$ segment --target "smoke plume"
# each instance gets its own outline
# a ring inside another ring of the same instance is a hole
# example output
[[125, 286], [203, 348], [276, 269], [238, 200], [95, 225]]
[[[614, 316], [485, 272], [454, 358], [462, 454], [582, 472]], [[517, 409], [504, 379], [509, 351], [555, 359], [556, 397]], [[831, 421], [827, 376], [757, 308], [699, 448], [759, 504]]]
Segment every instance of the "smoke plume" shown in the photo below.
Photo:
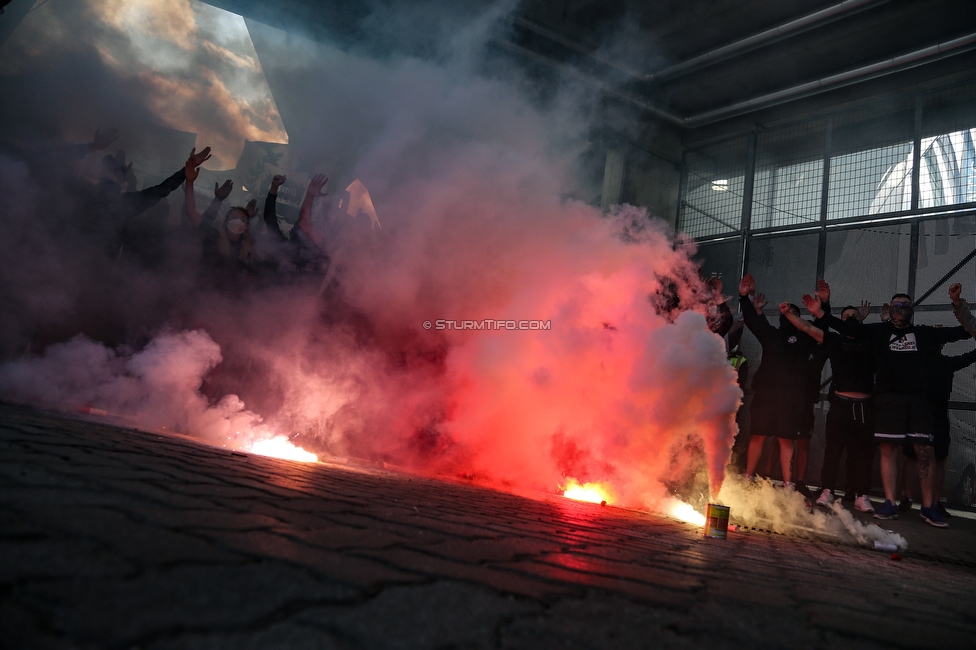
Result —
[[[171, 224], [175, 208], [164, 209], [143, 231], [143, 250], [104, 251], [103, 241], [72, 226], [85, 203], [69, 190], [78, 179], [61, 178], [23, 145], [0, 156], [0, 190], [24, 198], [0, 209], [1, 226], [17, 236], [5, 239], [0, 284], [6, 314], [2, 334], [8, 360], [0, 368], [0, 393], [6, 399], [71, 409], [98, 409], [152, 428], [168, 428], [239, 449], [281, 434], [320, 454], [358, 457], [431, 475], [460, 477], [515, 491], [554, 490], [568, 479], [609, 484], [616, 503], [654, 508], [706, 468], [713, 494], [723, 482], [740, 394], [721, 339], [708, 330], [704, 316], [709, 296], [698, 277], [693, 246], [641, 209], [624, 206], [607, 213], [572, 197], [582, 195], [579, 155], [588, 149], [596, 105], [579, 87], [559, 87], [541, 99], [523, 72], [485, 47], [508, 5], [498, 5], [463, 29], [445, 30], [445, 46], [429, 58], [392, 54], [369, 58], [251, 23], [247, 26], [289, 132], [288, 175], [330, 171], [334, 196], [356, 178], [368, 188], [383, 228], [341, 211], [336, 200], [322, 199], [314, 217], [337, 273], [323, 289], [322, 273], [257, 276], [235, 295], [206, 289], [194, 234]], [[219, 50], [186, 2], [165, 2], [154, 16], [171, 50], [168, 64], [136, 77], [118, 67], [118, 51], [146, 55], [132, 35], [144, 29], [124, 4], [90, 1], [71, 5], [106, 30], [94, 59], [84, 59], [98, 88], [111, 88], [112, 112], [199, 134], [195, 145], [222, 147], [221, 160], [234, 160], [245, 138], [279, 139], [268, 105], [232, 94], [225, 67], [183, 65], [208, 53], [238, 70], [254, 71], [254, 63]], [[453, 328], [459, 321], [536, 321], [544, 329]], [[40, 22], [39, 58], [54, 66], [66, 56]], [[225, 174], [238, 182], [232, 200], [263, 199], [266, 187], [245, 187], [240, 167]], [[31, 52], [19, 49], [16, 64], [28, 66]], [[205, 119], [207, 106], [219, 107], [218, 119]], [[424, 322], [451, 322], [452, 328], [425, 327]], [[175, 207], [183, 200], [179, 190], [168, 199]]]

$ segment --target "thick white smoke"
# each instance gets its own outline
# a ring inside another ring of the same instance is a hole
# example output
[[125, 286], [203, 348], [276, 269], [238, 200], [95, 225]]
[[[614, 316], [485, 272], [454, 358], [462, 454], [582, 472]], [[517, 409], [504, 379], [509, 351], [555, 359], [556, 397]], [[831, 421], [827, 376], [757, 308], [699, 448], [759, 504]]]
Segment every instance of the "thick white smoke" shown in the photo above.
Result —
[[[568, 478], [609, 484], [618, 503], [652, 507], [706, 468], [716, 490], [723, 480], [740, 393], [720, 339], [708, 331], [704, 316], [707, 299], [688, 245], [640, 209], [623, 207], [610, 214], [568, 197], [579, 194], [578, 154], [589, 145], [591, 104], [576, 87], [554, 92], [541, 103], [519, 71], [493, 58], [485, 67], [485, 41], [498, 21], [496, 8], [470, 29], [451, 32], [451, 40], [432, 60], [402, 56], [369, 59], [252, 25], [255, 44], [280, 106], [295, 107], [291, 143], [297, 172], [315, 172], [326, 159], [339, 176], [333, 192], [355, 177], [367, 185], [384, 227], [372, 230], [345, 214], [319, 212], [327, 253], [343, 260], [332, 286], [319, 298], [319, 277], [256, 278], [236, 296], [201, 289], [196, 265], [177, 263], [191, 246], [178, 236], [156, 267], [122, 255], [109, 258], [82, 235], [63, 236], [64, 222], [84, 206], [69, 201], [53, 212], [39, 173], [11, 155], [4, 165], [22, 174], [21, 192], [42, 194], [36, 208], [1, 208], [4, 225], [21, 230], [37, 254], [9, 250], [26, 272], [27, 285], [4, 269], [3, 290], [23, 303], [39, 293], [50, 296], [39, 306], [14, 310], [17, 322], [4, 344], [19, 357], [0, 366], [0, 393], [4, 398], [65, 408], [90, 407], [133, 419], [141, 426], [190, 432], [220, 444], [243, 446], [275, 434], [296, 435], [315, 451], [395, 463], [422, 473], [461, 475], [512, 490], [553, 490]], [[426, 330], [423, 321], [483, 319], [548, 322], [542, 331]], [[134, 112], [154, 113], [142, 86], [129, 86]], [[57, 263], [46, 270], [37, 261], [48, 257]]]

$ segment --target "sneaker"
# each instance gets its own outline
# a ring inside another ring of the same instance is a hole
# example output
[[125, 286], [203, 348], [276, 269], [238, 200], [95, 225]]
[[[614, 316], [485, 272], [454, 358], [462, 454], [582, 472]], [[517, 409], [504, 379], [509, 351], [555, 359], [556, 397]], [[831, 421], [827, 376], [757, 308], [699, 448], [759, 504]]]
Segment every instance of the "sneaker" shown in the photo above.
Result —
[[906, 497], [903, 497], [898, 505], [898, 510], [901, 512], [907, 512], [911, 510], [913, 504], [912, 500]]
[[854, 501], [854, 505], [855, 509], [861, 512], [869, 513], [873, 513], [875, 510], [870, 500], [867, 495], [859, 495]]
[[884, 504], [877, 508], [873, 516], [874, 518], [886, 520], [894, 519], [898, 519], [899, 513], [899, 507], [894, 504], [889, 500], [885, 500]]
[[932, 526], [942, 528], [948, 528], [948, 523], [945, 519], [939, 512], [937, 507], [933, 506], [928, 508], [922, 507], [920, 513], [921, 518]]
[[943, 518], [948, 519], [952, 517], [951, 513], [949, 513], [943, 504], [940, 501], [937, 505], [938, 511]]
[[834, 496], [831, 490], [826, 488], [821, 491], [821, 493], [816, 501], [816, 505], [828, 508], [833, 504], [834, 500]]

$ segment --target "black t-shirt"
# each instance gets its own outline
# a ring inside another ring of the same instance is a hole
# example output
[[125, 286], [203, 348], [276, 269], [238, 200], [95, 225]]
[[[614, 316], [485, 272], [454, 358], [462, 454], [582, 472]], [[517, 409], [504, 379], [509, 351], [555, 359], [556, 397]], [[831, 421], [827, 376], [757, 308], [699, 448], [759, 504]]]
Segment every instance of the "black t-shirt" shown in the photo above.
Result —
[[806, 396], [810, 390], [811, 358], [816, 343], [811, 337], [792, 326], [782, 325], [778, 328], [773, 326], [762, 316], [757, 313], [753, 304], [747, 297], [740, 297], [740, 305], [746, 325], [755, 336], [762, 346], [762, 360], [754, 375], [752, 385], [755, 390], [791, 391], [796, 390]]
[[862, 338], [853, 338], [830, 331], [825, 331], [823, 344], [831, 364], [832, 379], [831, 391], [869, 393], [873, 392], [875, 361], [870, 342]]
[[832, 315], [825, 313], [824, 317], [816, 321], [817, 326], [824, 330], [828, 327], [866, 342], [870, 345], [875, 363], [875, 391], [880, 393], [925, 394], [930, 384], [937, 380], [939, 360], [943, 344], [970, 338], [962, 326], [938, 328], [924, 325], [913, 325], [900, 329], [890, 322], [863, 324], [853, 319], [843, 321]]

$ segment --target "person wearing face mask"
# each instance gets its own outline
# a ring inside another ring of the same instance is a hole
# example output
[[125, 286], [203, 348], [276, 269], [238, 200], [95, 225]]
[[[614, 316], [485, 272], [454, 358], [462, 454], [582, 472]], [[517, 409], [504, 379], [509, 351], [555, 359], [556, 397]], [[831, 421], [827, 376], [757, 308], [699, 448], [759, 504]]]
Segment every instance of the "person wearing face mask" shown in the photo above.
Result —
[[256, 211], [256, 201], [252, 200], [247, 207], [232, 207], [221, 222], [215, 218], [220, 208], [220, 202], [230, 194], [233, 184], [229, 180], [222, 186], [215, 186], [215, 200], [202, 216], [197, 211], [195, 205], [194, 182], [199, 174], [199, 158], [193, 151], [185, 166], [185, 212], [202, 239], [201, 260], [206, 273], [217, 288], [224, 289], [238, 288], [238, 280], [252, 272], [253, 254], [253, 240], [250, 232], [249, 221]]
[[913, 306], [910, 296], [900, 293], [893, 296], [890, 303], [890, 321], [881, 323], [863, 324], [855, 319], [843, 321], [825, 311], [820, 296], [804, 295], [803, 302], [816, 318], [815, 325], [822, 330], [830, 328], [843, 334], [867, 341], [871, 347], [875, 365], [875, 441], [881, 448], [881, 473], [886, 499], [873, 515], [879, 519], [897, 519], [899, 511], [896, 504], [897, 460], [900, 446], [906, 442], [913, 444], [918, 460], [918, 472], [922, 498], [921, 518], [933, 526], [943, 528], [949, 525], [936, 507], [933, 488], [935, 424], [927, 396], [930, 386], [937, 382], [942, 345], [946, 343], [962, 340], [970, 336], [963, 327], [940, 328], [913, 324]]
[[[778, 438], [781, 468], [784, 484], [792, 486], [792, 466], [794, 442], [802, 436], [805, 419], [803, 414], [810, 406], [808, 398], [808, 361], [815, 345], [814, 339], [799, 330], [786, 316], [781, 314], [779, 327], [775, 327], [758, 314], [749, 296], [755, 289], [755, 280], [750, 273], [739, 282], [740, 308], [746, 325], [762, 346], [762, 359], [752, 381], [754, 396], [751, 408], [751, 435], [747, 452], [746, 475], [748, 479], [753, 478], [767, 437]], [[786, 304], [784, 308], [799, 317], [799, 306]]]
[[[825, 423], [825, 445], [821, 476], [821, 493], [816, 501], [817, 505], [828, 507], [834, 502], [842, 453], [847, 450], [846, 472], [849, 490], [855, 494], [854, 507], [861, 512], [875, 512], [867, 493], [870, 488], [872, 466], [874, 455], [874, 411], [872, 398], [874, 371], [874, 359], [869, 341], [821, 329], [791, 313], [786, 313], [787, 317], [802, 331], [824, 346], [833, 374], [829, 396], [830, 406]], [[841, 321], [852, 319], [863, 323], [862, 311], [852, 305], [841, 309]], [[829, 298], [829, 286], [822, 279], [818, 283], [818, 293]]]

